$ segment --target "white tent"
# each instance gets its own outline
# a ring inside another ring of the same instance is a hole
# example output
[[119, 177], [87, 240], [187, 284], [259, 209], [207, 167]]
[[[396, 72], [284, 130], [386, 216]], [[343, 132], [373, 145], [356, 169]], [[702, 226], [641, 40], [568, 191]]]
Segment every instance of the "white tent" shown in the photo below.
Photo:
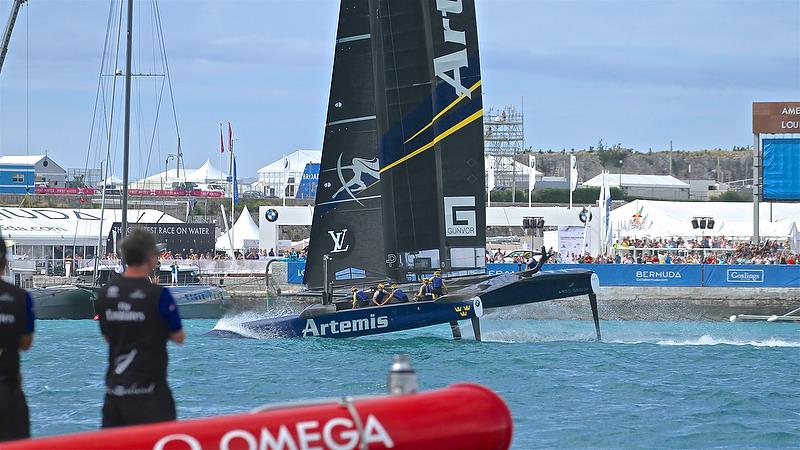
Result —
[[102, 180], [99, 182], [99, 186], [113, 186], [122, 185], [124, 180], [114, 175], [109, 176], [106, 180]]
[[136, 181], [131, 184], [132, 187], [146, 189], [171, 188], [172, 182], [193, 181], [188, 179], [188, 175], [195, 170], [189, 169], [185, 169], [178, 172], [177, 169], [170, 169], [167, 171], [158, 173]]
[[205, 183], [223, 181], [227, 180], [227, 174], [212, 165], [209, 159], [200, 168], [187, 174], [187, 181]]
[[[744, 202], [679, 202], [636, 200], [612, 211], [611, 220], [615, 236], [639, 238], [640, 237], [695, 237], [704, 234], [708, 236], [723, 236], [737, 238], [749, 238], [752, 234], [752, 203]], [[759, 229], [761, 237], [777, 239], [795, 239], [797, 227], [794, 219], [800, 212], [800, 203], [785, 203], [773, 205], [772, 222], [768, 214], [770, 204], [762, 203]], [[711, 230], [696, 230], [692, 228], [691, 221], [694, 217], [707, 217], [715, 219], [715, 227]]]
[[245, 249], [246, 245], [246, 241], [259, 241], [259, 228], [252, 218], [246, 205], [242, 212], [230, 230], [224, 233], [217, 239], [215, 247], [219, 250], [231, 250], [231, 240], [228, 235], [231, 233], [234, 249]]

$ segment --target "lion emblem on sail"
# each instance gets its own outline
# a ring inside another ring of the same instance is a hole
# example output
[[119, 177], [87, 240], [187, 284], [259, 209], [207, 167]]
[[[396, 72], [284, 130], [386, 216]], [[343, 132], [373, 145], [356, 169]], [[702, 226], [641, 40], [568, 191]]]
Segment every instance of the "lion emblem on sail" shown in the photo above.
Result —
[[[336, 171], [339, 179], [342, 185], [331, 198], [335, 199], [341, 194], [345, 193], [354, 200], [361, 203], [355, 195], [366, 189], [372, 184], [380, 179], [380, 164], [378, 158], [368, 159], [354, 157], [349, 165], [342, 165], [342, 155], [340, 154], [337, 163]], [[345, 173], [352, 174], [349, 178], [345, 178]]]

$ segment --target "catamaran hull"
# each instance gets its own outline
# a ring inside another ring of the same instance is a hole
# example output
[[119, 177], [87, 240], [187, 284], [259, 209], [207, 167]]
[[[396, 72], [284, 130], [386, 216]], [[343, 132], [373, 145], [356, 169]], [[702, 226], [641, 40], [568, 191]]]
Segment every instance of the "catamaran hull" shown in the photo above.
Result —
[[[539, 272], [531, 274], [527, 272], [505, 274], [492, 280], [487, 288], [478, 294], [484, 302], [484, 308], [488, 309], [536, 303], [571, 297], [587, 295], [596, 295], [599, 291], [599, 280], [596, 274], [589, 270], [573, 269], [555, 271]], [[467, 296], [472, 294], [468, 289]]]
[[288, 315], [240, 324], [241, 331], [214, 329], [207, 334], [218, 337], [304, 337], [349, 338], [401, 331], [482, 317], [483, 305], [481, 298], [473, 298], [468, 300], [450, 303], [430, 302], [417, 302], [366, 308], [345, 310], [311, 317], [300, 315]]
[[223, 317], [228, 306], [227, 295], [225, 289], [215, 286], [202, 285], [194, 286], [186, 286], [168, 287], [173, 296], [183, 319], [217, 319]]
[[94, 293], [90, 290], [70, 285], [31, 289], [28, 291], [31, 296], [34, 307], [34, 313], [37, 319], [44, 320], [56, 320], [60, 319], [71, 320], [77, 320], [90, 319], [95, 315], [94, 306]]

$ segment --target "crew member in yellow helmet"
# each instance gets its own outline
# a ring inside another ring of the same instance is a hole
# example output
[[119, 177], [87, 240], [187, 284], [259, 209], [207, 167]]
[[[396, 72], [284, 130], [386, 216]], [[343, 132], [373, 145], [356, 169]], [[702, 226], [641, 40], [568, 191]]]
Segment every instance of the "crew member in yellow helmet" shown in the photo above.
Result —
[[385, 287], [385, 283], [379, 283], [373, 294], [372, 301], [373, 306], [382, 306], [388, 303], [389, 298], [389, 294]]

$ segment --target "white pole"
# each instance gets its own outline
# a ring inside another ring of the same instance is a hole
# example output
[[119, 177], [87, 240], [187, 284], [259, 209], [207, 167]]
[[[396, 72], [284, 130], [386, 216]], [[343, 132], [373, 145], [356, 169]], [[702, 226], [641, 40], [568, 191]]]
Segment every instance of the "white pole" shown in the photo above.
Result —
[[220, 208], [222, 213], [223, 221], [225, 225], [226, 231], [226, 233], [228, 237], [230, 247], [230, 251], [231, 257], [234, 257], [233, 242], [233, 238], [231, 233], [231, 229], [228, 225], [225, 208], [224, 209], [224, 204], [220, 203]]

